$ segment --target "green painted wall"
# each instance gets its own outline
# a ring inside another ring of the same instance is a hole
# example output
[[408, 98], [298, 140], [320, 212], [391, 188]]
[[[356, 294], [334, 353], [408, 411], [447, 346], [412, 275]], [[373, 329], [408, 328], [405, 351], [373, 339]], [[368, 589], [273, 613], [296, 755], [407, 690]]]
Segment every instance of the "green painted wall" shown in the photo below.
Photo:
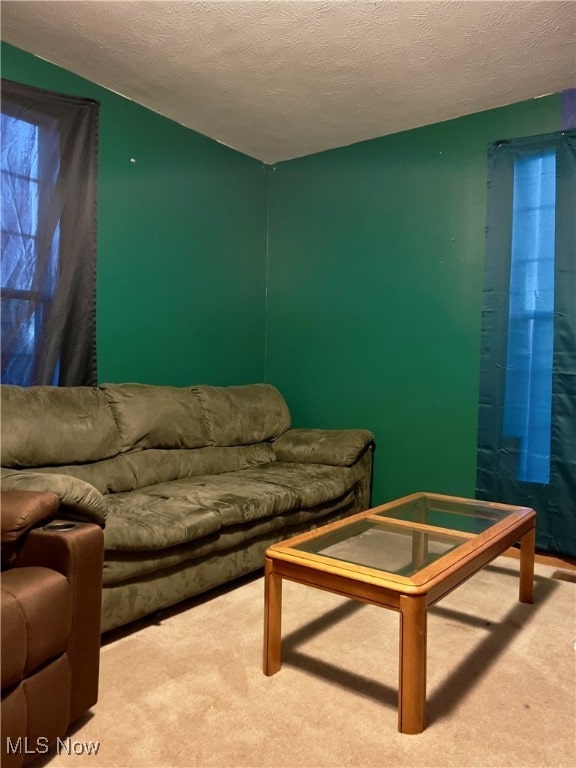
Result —
[[2, 77], [46, 89], [97, 99], [100, 103], [99, 201], [98, 218], [98, 303], [97, 324], [99, 381], [134, 381], [180, 385], [195, 383], [238, 384], [264, 380], [264, 339], [266, 226], [265, 169], [259, 162], [181, 126], [84, 79], [11, 46], [2, 43]]
[[184, 384], [200, 382], [222, 384], [267, 380], [279, 387], [289, 402], [295, 426], [338, 428], [364, 426], [376, 432], [374, 503], [419, 489], [474, 496], [486, 188], [486, 150], [488, 142], [501, 138], [549, 132], [560, 129], [560, 95], [554, 95], [268, 167], [180, 126], [110, 92], [10, 46], [2, 44], [2, 77], [54, 90], [91, 97], [101, 101], [99, 209], [98, 350], [100, 380]]
[[379, 503], [419, 489], [474, 497], [475, 485], [478, 388], [486, 194], [486, 149], [490, 140], [548, 132], [560, 129], [560, 98], [558, 94], [283, 163], [268, 170], [269, 228], [266, 377], [286, 395], [296, 426], [336, 428], [362, 426], [374, 430], [377, 439], [373, 501]]

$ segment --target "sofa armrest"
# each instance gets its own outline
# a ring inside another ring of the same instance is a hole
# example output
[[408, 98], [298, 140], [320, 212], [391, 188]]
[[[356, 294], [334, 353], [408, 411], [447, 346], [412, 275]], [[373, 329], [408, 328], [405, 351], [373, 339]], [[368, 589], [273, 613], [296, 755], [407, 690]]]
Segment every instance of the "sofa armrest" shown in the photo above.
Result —
[[96, 703], [98, 695], [102, 586], [104, 546], [104, 535], [101, 527], [92, 523], [74, 522], [57, 518], [31, 531], [26, 537], [17, 559], [16, 568], [35, 566], [42, 566], [63, 574], [68, 579], [72, 600], [72, 624], [68, 650], [71, 674], [70, 722], [74, 721]]
[[40, 491], [49, 492], [56, 495], [60, 502], [60, 515], [66, 518], [95, 523], [101, 526], [105, 525], [107, 511], [103, 495], [90, 483], [70, 475], [47, 472], [38, 472], [27, 470], [2, 469], [1, 473], [2, 487], [3, 491], [14, 490]]
[[274, 449], [277, 461], [293, 463], [308, 463], [325, 464], [339, 466], [351, 466], [361, 457], [363, 453], [374, 445], [374, 436], [369, 430], [361, 429], [304, 429], [289, 429], [272, 444]]

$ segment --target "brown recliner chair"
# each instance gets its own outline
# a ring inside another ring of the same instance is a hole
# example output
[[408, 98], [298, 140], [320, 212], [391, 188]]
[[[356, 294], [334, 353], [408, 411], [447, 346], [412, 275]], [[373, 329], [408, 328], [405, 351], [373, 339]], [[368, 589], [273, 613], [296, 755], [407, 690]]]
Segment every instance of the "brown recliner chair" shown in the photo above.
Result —
[[1, 630], [2, 724], [1, 764], [7, 768], [18, 768], [48, 751], [49, 747], [64, 737], [70, 725], [96, 703], [98, 691], [103, 553], [103, 531], [97, 524], [63, 520], [58, 497], [50, 492], [6, 491], [1, 493], [2, 578], [1, 583]]

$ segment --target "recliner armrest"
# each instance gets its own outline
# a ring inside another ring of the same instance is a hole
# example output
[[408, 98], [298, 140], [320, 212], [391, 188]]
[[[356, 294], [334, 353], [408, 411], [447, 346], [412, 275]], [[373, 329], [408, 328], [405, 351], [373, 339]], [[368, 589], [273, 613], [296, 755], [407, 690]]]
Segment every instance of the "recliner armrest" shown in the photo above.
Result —
[[41, 565], [65, 575], [70, 585], [72, 600], [72, 625], [70, 642], [68, 648], [72, 679], [71, 690], [70, 723], [81, 716], [97, 701], [98, 691], [104, 538], [103, 530], [97, 524], [73, 522], [66, 520], [57, 519], [30, 532], [26, 538], [18, 556], [17, 567]]
[[25, 535], [41, 522], [51, 520], [59, 509], [60, 502], [58, 496], [51, 492], [15, 491], [2, 491], [0, 498], [0, 504], [2, 563], [3, 570], [14, 565], [18, 555], [18, 550]]

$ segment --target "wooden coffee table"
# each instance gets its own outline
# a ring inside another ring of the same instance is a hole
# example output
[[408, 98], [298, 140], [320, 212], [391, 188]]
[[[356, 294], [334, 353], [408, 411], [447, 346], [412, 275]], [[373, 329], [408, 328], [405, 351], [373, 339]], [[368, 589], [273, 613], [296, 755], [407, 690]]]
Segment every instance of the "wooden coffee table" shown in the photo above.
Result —
[[398, 731], [408, 734], [418, 734], [426, 728], [426, 685], [427, 609], [515, 543], [520, 541], [519, 600], [526, 603], [533, 603], [533, 586], [536, 513], [532, 509], [435, 494], [417, 493], [275, 544], [267, 549], [265, 563], [265, 603], [264, 674], [272, 675], [279, 671], [281, 664], [282, 579], [287, 579], [400, 612], [399, 658]]

